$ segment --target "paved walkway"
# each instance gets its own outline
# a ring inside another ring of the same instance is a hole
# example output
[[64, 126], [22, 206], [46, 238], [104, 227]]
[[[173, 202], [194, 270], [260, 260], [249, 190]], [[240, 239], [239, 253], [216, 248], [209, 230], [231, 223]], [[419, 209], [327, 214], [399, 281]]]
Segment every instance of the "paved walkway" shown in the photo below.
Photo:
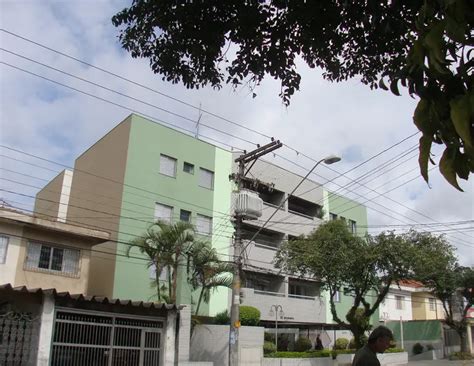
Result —
[[420, 361], [410, 361], [408, 362], [408, 366], [474, 366], [474, 360], [464, 361], [452, 361], [445, 359], [446, 360], [442, 360]]

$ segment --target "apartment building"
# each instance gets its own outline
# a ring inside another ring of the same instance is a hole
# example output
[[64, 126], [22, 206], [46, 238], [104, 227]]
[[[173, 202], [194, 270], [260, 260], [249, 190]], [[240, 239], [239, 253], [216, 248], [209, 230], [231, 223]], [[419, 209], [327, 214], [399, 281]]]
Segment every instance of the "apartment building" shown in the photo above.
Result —
[[[125, 256], [131, 239], [144, 233], [148, 226], [157, 219], [173, 222], [178, 220], [189, 221], [195, 225], [199, 234], [208, 239], [226, 261], [231, 254], [233, 229], [231, 221], [233, 184], [228, 176], [236, 171], [235, 154], [189, 135], [132, 114], [119, 124], [76, 159], [73, 172], [64, 172], [37, 194], [36, 214], [44, 215], [102, 230], [109, 231], [114, 241], [100, 245], [100, 250], [118, 255], [115, 261], [106, 260], [101, 256], [91, 257], [91, 276], [95, 279], [88, 291], [99, 295], [148, 301], [153, 298], [155, 291], [150, 284], [155, 273], [142, 260]], [[310, 180], [305, 181], [294, 195], [288, 195], [303, 177], [263, 160], [258, 160], [249, 171], [249, 176], [259, 179], [260, 184], [247, 187], [257, 191], [264, 203], [263, 215], [257, 220], [244, 222], [244, 239], [249, 240], [282, 201], [289, 199], [248, 247], [245, 262], [246, 279], [242, 286], [242, 302], [260, 309], [263, 321], [271, 322], [276, 319], [270, 315], [270, 305], [279, 304], [285, 309], [281, 321], [291, 323], [325, 324], [331, 321], [327, 295], [321, 291], [321, 284], [315, 280], [280, 273], [273, 263], [275, 253], [281, 243], [312, 231], [324, 220], [344, 218], [355, 233], [365, 234], [367, 222], [366, 208], [342, 196], [328, 192], [319, 184]], [[210, 303], [201, 305], [202, 312], [213, 315], [227, 308], [230, 302], [230, 290], [222, 288], [212, 294]], [[177, 298], [179, 303], [192, 303], [192, 296], [183, 271], [180, 275]], [[132, 251], [133, 257], [141, 257], [139, 251]], [[342, 293], [340, 307], [346, 307]]]
[[[279, 246], [284, 242], [312, 232], [325, 220], [345, 219], [353, 233], [362, 235], [366, 233], [367, 219], [366, 208], [342, 196], [329, 192], [320, 184], [309, 179], [303, 182], [297, 191], [291, 194], [294, 188], [301, 180], [302, 176], [263, 160], [258, 160], [249, 171], [250, 176], [257, 179], [260, 183], [256, 185], [252, 183], [250, 188], [258, 192], [263, 201], [263, 213], [260, 219], [244, 222], [244, 245], [247, 249], [244, 263], [245, 277], [241, 292], [243, 304], [257, 307], [261, 313], [261, 318], [264, 323], [273, 324], [277, 315], [282, 327], [292, 325], [304, 324], [313, 326], [332, 323], [328, 294], [321, 290], [321, 283], [315, 279], [283, 273], [274, 265], [273, 259]], [[349, 311], [350, 298], [342, 292], [338, 294], [336, 308], [340, 313]], [[282, 203], [285, 203], [259, 233], [253, 241], [248, 242]], [[271, 305], [280, 305], [283, 310], [282, 314], [275, 314]]]
[[0, 208], [0, 284], [10, 284], [14, 287], [21, 286], [27, 286], [31, 288], [55, 288], [58, 292], [65, 291], [82, 294], [87, 292], [89, 284], [92, 280], [89, 274], [92, 247], [108, 241], [110, 237], [109, 233], [101, 230], [96, 230], [46, 219], [38, 218], [28, 214], [10, 209]]

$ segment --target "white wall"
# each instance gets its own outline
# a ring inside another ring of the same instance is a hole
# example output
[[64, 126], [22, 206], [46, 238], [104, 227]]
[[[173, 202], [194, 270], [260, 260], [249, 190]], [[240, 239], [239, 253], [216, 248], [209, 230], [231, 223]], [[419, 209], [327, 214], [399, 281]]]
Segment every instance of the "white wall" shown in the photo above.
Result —
[[[379, 311], [380, 321], [389, 320], [400, 320], [401, 317], [404, 320], [413, 320], [412, 307], [411, 296], [411, 292], [401, 289], [391, 289], [387, 295], [384, 300], [380, 305]], [[397, 309], [397, 303], [396, 296], [403, 296], [402, 309]]]
[[5, 263], [0, 263], [0, 284], [5, 284], [9, 283], [14, 285], [16, 273], [20, 252], [21, 242], [21, 238], [23, 230], [21, 226], [12, 225], [0, 223], [0, 235], [8, 237], [8, 244], [6, 258]]

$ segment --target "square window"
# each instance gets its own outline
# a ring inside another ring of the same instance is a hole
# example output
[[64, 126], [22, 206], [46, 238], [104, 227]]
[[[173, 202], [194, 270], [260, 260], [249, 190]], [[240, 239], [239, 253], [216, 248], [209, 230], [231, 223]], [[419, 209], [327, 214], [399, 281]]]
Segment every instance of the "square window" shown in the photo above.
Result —
[[404, 310], [403, 309], [404, 296], [395, 295], [396, 307], [396, 309], [400, 310]]
[[197, 214], [196, 223], [197, 231], [199, 234], [206, 235], [211, 235], [212, 231], [212, 217], [207, 216], [203, 215]]
[[353, 234], [356, 234], [357, 226], [356, 221], [352, 220], [349, 220], [349, 228]]
[[200, 168], [199, 181], [199, 186], [205, 188], [210, 189], [212, 190], [214, 186], [214, 172], [211, 171], [203, 168]]
[[1, 235], [0, 236], [0, 264], [2, 264], [6, 262], [6, 258], [9, 241], [9, 237]]
[[165, 222], [169, 224], [172, 223], [173, 210], [173, 206], [163, 205], [165, 204], [156, 203], [155, 206], [155, 217], [154, 215], [155, 220]]
[[186, 210], [180, 210], [180, 221], [186, 222], [190, 222], [191, 220], [191, 212]]
[[[159, 275], [159, 280], [162, 281], [167, 281], [168, 279], [168, 268], [166, 267], [164, 267]], [[156, 267], [153, 263], [149, 268], [149, 278], [156, 281]]]
[[190, 174], [194, 174], [194, 165], [190, 163], [186, 162], [184, 162], [183, 165], [183, 171]]
[[333, 213], [328, 214], [330, 215], [330, 220], [336, 220], [338, 219], [338, 215]]
[[80, 250], [66, 249], [48, 246], [40, 243], [30, 242], [28, 246], [25, 264], [25, 269], [39, 269], [54, 272], [58, 272], [77, 276], [79, 273]]
[[174, 158], [161, 154], [160, 157], [160, 163], [159, 172], [164, 175], [172, 177], [176, 177], [176, 170], [177, 160]]
[[429, 298], [429, 310], [431, 311], [435, 311], [436, 309], [436, 299], [434, 298]]

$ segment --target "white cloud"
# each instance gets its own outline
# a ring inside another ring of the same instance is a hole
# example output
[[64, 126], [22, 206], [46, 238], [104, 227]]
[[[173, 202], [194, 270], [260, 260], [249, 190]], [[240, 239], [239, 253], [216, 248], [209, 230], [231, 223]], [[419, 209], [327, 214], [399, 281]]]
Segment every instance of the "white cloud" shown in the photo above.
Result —
[[[219, 91], [206, 88], [197, 91], [166, 83], [150, 71], [147, 61], [133, 59], [118, 47], [117, 32], [109, 21], [112, 15], [129, 2], [91, 2], [4, 1], [0, 3], [3, 28], [97, 65], [197, 106], [201, 102], [203, 108], [279, 139], [315, 160], [331, 153], [358, 152], [333, 167], [343, 173], [373, 155], [416, 131], [411, 119], [416, 101], [407, 96], [395, 97], [388, 92], [371, 90], [356, 80], [335, 84], [322, 79], [321, 72], [299, 65], [302, 78], [301, 91], [294, 95], [290, 107], [285, 108], [278, 97], [279, 83], [268, 78], [256, 91], [258, 97], [254, 99], [246, 88], [234, 92], [228, 85]], [[130, 112], [1, 65], [1, 142], [68, 165], [73, 165], [73, 159], [125, 117]], [[377, 198], [366, 204], [382, 212], [369, 210], [369, 225], [423, 222], [473, 220], [473, 182], [460, 182], [466, 192], [461, 194], [447, 184], [436, 169], [431, 172], [431, 190], [419, 176], [410, 183], [389, 193], [388, 197], [423, 214], [422, 216], [384, 197]], [[65, 58], [2, 32], [0, 36], [2, 47], [27, 56], [193, 119], [197, 119], [198, 111]], [[186, 128], [193, 128], [192, 124], [158, 110], [110, 93], [2, 52], [2, 60], [151, 115], [166, 122], [178, 123]], [[402, 165], [378, 178], [366, 185], [372, 188], [391, 182], [376, 191], [384, 192], [418, 175], [418, 170], [402, 175], [417, 166], [417, 155]], [[449, 237], [458, 248], [461, 262], [473, 264], [474, 232], [450, 233]], [[417, 136], [348, 174], [351, 179], [357, 178], [417, 143]], [[267, 139], [204, 114], [202, 122], [258, 143], [266, 143]], [[354, 185], [343, 193], [362, 202], [377, 195], [366, 188]], [[251, 148], [248, 144], [202, 127], [202, 133], [238, 147]], [[278, 153], [309, 169], [313, 162], [283, 147]], [[2, 167], [30, 173], [31, 166], [3, 159]], [[349, 183], [349, 179], [340, 177], [328, 186], [335, 190]], [[335, 178], [337, 174], [321, 166], [316, 173], [326, 178]], [[31, 173], [47, 179], [55, 174], [46, 170], [37, 170]], [[306, 172], [278, 158], [274, 160], [299, 173]], [[59, 171], [62, 167], [35, 160], [35, 162]], [[35, 194], [33, 188], [23, 187], [24, 192]]]

